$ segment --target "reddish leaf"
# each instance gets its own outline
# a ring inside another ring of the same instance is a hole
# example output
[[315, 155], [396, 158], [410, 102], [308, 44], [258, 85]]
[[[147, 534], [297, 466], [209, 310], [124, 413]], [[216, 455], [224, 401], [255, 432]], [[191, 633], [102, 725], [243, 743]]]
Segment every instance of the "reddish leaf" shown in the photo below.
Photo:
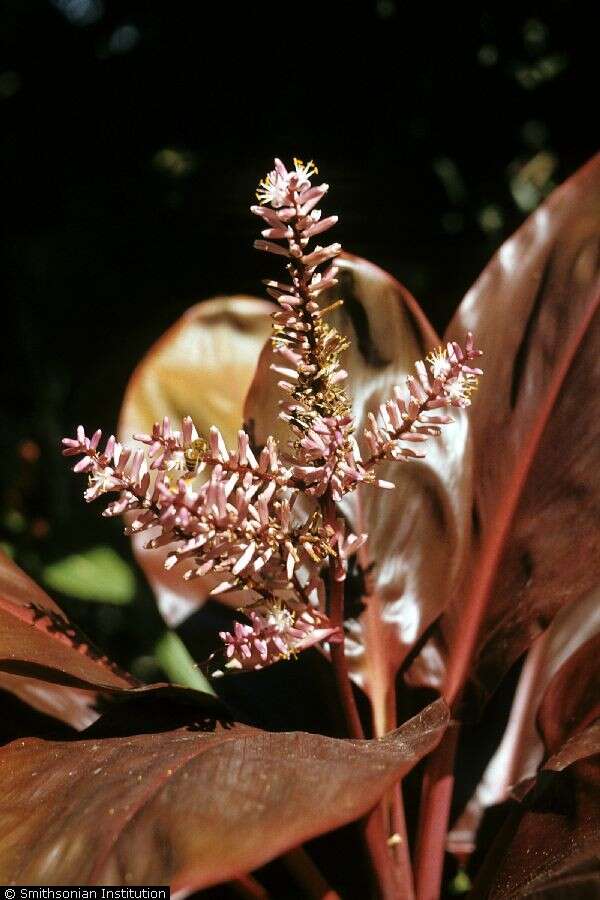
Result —
[[545, 762], [544, 769], [558, 772], [564, 770], [574, 762], [594, 756], [600, 751], [600, 719], [597, 719], [590, 724], [578, 730]]
[[[153, 423], [167, 416], [178, 426], [183, 416], [191, 415], [200, 431], [206, 433], [211, 425], [217, 425], [228, 443], [234, 443], [243, 418], [243, 401], [254, 372], [261, 349], [270, 332], [272, 304], [262, 300], [242, 296], [217, 298], [192, 307], [152, 347], [133, 373], [125, 394], [119, 422], [119, 437], [130, 443], [132, 434], [151, 431]], [[213, 583], [211, 579], [195, 579], [185, 583], [179, 570], [167, 572], [163, 568], [166, 550], [147, 551], [143, 548], [153, 534], [149, 532], [135, 536], [133, 543], [135, 555], [156, 594], [159, 607], [168, 624], [174, 627], [204, 602]]]
[[210, 732], [186, 728], [128, 737], [92, 737], [70, 741], [17, 740], [0, 751], [1, 824], [0, 833], [0, 882], [20, 884], [147, 884], [168, 883], [180, 895], [241, 875], [310, 838], [359, 817], [373, 807], [385, 790], [436, 745], [448, 722], [448, 710], [440, 700], [381, 741], [343, 741], [303, 733], [271, 734], [240, 726]]
[[[596, 590], [560, 610], [548, 629], [534, 643], [526, 659], [514, 697], [509, 720], [502, 739], [474, 794], [449, 835], [448, 850], [462, 857], [474, 849], [476, 833], [485, 808], [505, 802], [517, 786], [534, 778], [546, 753], [552, 750], [547, 737], [546, 752], [537, 720], [541, 703], [543, 711], [551, 703], [552, 711], [543, 715], [550, 725], [553, 721], [563, 737], [553, 742], [554, 747], [574, 730], [568, 710], [579, 707], [578, 720], [582, 721], [591, 708], [591, 703], [581, 703], [581, 692], [586, 683], [591, 697], [600, 695], [598, 656], [588, 649], [597, 643], [600, 632], [600, 589]], [[571, 662], [581, 655], [584, 677], [570, 675]]]
[[521, 808], [510, 816], [480, 878], [482, 889], [491, 881], [490, 897], [517, 897], [534, 895], [573, 897], [595, 885], [595, 891], [600, 890], [600, 717], [600, 667], [598, 663], [600, 636], [596, 634], [568, 656], [546, 689], [538, 716], [538, 723], [547, 758], [536, 785], [530, 790], [531, 779], [516, 792], [525, 798]]
[[[372, 562], [365, 612], [356, 620], [350, 621], [346, 650], [352, 677], [367, 692], [373, 704], [376, 735], [390, 729], [390, 694], [398, 668], [419, 636], [439, 614], [449, 599], [467, 548], [470, 499], [469, 467], [463, 463], [469, 447], [466, 419], [460, 411], [440, 439], [430, 441], [426, 460], [409, 463], [387, 463], [379, 469], [379, 476], [396, 484], [394, 491], [367, 487], [348, 496], [341, 505], [354, 531], [369, 533], [369, 542], [358, 557], [365, 571]], [[414, 363], [440, 342], [409, 292], [383, 270], [358, 257], [344, 256], [340, 261], [339, 283], [321, 305], [342, 297], [345, 303], [326, 320], [352, 341], [350, 349], [343, 356], [343, 367], [348, 370], [347, 391], [352, 398], [359, 440], [369, 411], [377, 413], [380, 403], [393, 395], [393, 387], [414, 371]], [[275, 358], [270, 343], [264, 348], [246, 403], [244, 419], [252, 425], [258, 445], [275, 432], [283, 446], [291, 438], [286, 424], [275, 418], [282, 393], [276, 384], [280, 377], [269, 369]]]
[[[538, 715], [538, 723], [548, 755], [555, 755], [568, 742], [570, 746], [569, 759], [574, 751], [574, 740], [600, 717], [600, 634], [597, 634], [574, 652], [560, 669], [548, 687]], [[590, 742], [590, 734], [580, 744], [581, 753]], [[596, 750], [600, 749], [600, 740], [596, 745]]]
[[38, 710], [81, 729], [93, 722], [98, 716], [94, 706], [96, 695], [142, 699], [170, 695], [174, 700], [191, 703], [211, 713], [221, 709], [216, 699], [201, 692], [172, 685], [142, 685], [128, 673], [124, 672], [97, 650], [89, 640], [72, 625], [54, 601], [14, 563], [6, 555], [0, 554], [0, 688], [7, 690]]
[[598, 234], [600, 226], [600, 160], [598, 156], [556, 191], [499, 251], [463, 302], [449, 329], [449, 336], [460, 337], [467, 328], [474, 331], [485, 354], [485, 374], [472, 408], [475, 498], [474, 511], [476, 553], [463, 590], [441, 620], [448, 652], [455, 653], [464, 632], [464, 612], [466, 604], [487, 610], [479, 638], [473, 681], [485, 692], [492, 690], [506, 671], [563, 606], [588, 593], [600, 583], [600, 528], [597, 516], [600, 499], [600, 417], [597, 402], [600, 373], [600, 282], [598, 278]]
[[[536, 787], [527, 797], [522, 809], [509, 819], [500, 836], [500, 847], [494, 848], [480, 876], [475, 896], [498, 900], [515, 900], [522, 897], [572, 898], [597, 897], [600, 886], [600, 755], [579, 761], [560, 771], [544, 772]], [[596, 733], [596, 755], [600, 748]]]
[[11, 693], [28, 705], [39, 711], [66, 723], [81, 731], [97, 720], [99, 713], [95, 708], [95, 696], [91, 691], [49, 683], [38, 678], [29, 678], [0, 671], [0, 688]]
[[81, 692], [66, 690], [58, 685], [98, 690], [130, 689], [136, 685], [135, 680], [121, 671], [96, 649], [67, 619], [52, 599], [6, 556], [0, 554], [0, 687], [11, 690], [41, 711], [57, 716], [80, 727], [89, 723], [90, 714]]

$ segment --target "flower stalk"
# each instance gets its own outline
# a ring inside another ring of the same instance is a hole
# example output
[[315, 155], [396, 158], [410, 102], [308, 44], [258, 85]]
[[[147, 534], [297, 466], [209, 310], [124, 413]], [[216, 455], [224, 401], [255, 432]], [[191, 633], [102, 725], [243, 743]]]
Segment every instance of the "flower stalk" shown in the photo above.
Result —
[[459, 722], [451, 722], [440, 743], [427, 762], [422, 787], [422, 794], [415, 857], [416, 900], [438, 900], [441, 886], [451, 802], [454, 786], [454, 765], [460, 730]]
[[[221, 649], [214, 654], [214, 674], [263, 668], [321, 643], [328, 649], [349, 736], [362, 739], [364, 733], [348, 673], [344, 647], [344, 588], [350, 556], [358, 552], [365, 557], [367, 533], [351, 533], [336, 504], [359, 487], [393, 489], [393, 483], [377, 478], [377, 467], [385, 461], [404, 462], [424, 457], [423, 445], [453, 421], [445, 410], [467, 407], [482, 372], [474, 363], [481, 354], [468, 332], [464, 347], [452, 341], [415, 363], [416, 374], [394, 389], [393, 396], [368, 415], [368, 427], [359, 435], [341, 359], [350, 342], [327, 319], [344, 302], [334, 296], [340, 243], [309, 245], [337, 223], [337, 215], [323, 217], [318, 206], [328, 192], [328, 184], [312, 185], [317, 166], [297, 160], [289, 171], [278, 158], [256, 192], [259, 204], [251, 207], [265, 228], [253, 246], [286, 262], [285, 280], [266, 280], [267, 292], [274, 301], [272, 345], [278, 361], [272, 365], [281, 393], [279, 415], [289, 427], [289, 442], [283, 449], [271, 435], [262, 447], [253, 446], [249, 433], [240, 429], [235, 447], [227, 447], [218, 426], [201, 435], [190, 417], [184, 418], [178, 431], [166, 417], [148, 433], [133, 435], [140, 447], [123, 446], [112, 435], [101, 450], [101, 431], [88, 436], [80, 425], [74, 438], [63, 438], [63, 454], [78, 458], [73, 470], [89, 477], [84, 496], [88, 503], [106, 494], [116, 494], [102, 513], [107, 517], [128, 514], [127, 534], [148, 533], [147, 549], [167, 548], [165, 568], [177, 568], [185, 579], [209, 579], [211, 595], [238, 606], [239, 618], [231, 631], [220, 632]], [[364, 832], [383, 897], [414, 896], [400, 785], [369, 818]], [[425, 875], [423, 845], [434, 841], [437, 867], [442, 858], [446, 821], [434, 812], [437, 796], [447, 813], [456, 736], [453, 728], [427, 777], [425, 809], [417, 868], [420, 900], [433, 900], [432, 879]], [[396, 710], [377, 726], [393, 727]]]

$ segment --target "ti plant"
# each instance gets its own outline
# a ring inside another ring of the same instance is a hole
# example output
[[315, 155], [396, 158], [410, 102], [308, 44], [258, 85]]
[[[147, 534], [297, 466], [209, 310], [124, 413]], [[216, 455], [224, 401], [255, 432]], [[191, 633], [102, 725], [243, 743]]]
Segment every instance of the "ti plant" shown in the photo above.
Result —
[[[87, 502], [107, 493], [119, 494], [102, 513], [107, 517], [135, 512], [127, 533], [154, 532], [145, 549], [168, 547], [164, 568], [178, 567], [184, 580], [214, 575], [211, 596], [234, 594], [249, 624], [238, 623], [233, 633], [222, 633], [227, 669], [257, 669], [327, 640], [341, 682], [352, 736], [363, 737], [352, 703], [343, 660], [343, 587], [350, 557], [365, 544], [369, 535], [350, 532], [336, 506], [361, 485], [392, 489], [394, 484], [377, 476], [382, 462], [417, 459], [425, 455], [417, 449], [452, 421], [446, 409], [467, 407], [481, 371], [472, 364], [481, 355], [468, 332], [464, 350], [454, 341], [416, 362], [417, 377], [411, 377], [369, 416], [359, 447], [357, 422], [344, 386], [348, 374], [340, 365], [341, 356], [349, 347], [349, 340], [326, 320], [342, 300], [323, 306], [318, 299], [337, 285], [339, 244], [309, 248], [310, 239], [332, 228], [338, 217], [322, 218], [317, 205], [327, 193], [328, 185], [312, 186], [309, 179], [318, 169], [296, 159], [290, 173], [279, 159], [256, 193], [262, 204], [251, 208], [266, 226], [254, 247], [285, 259], [289, 283], [267, 280], [268, 292], [279, 305], [273, 316], [272, 345], [278, 361], [270, 365], [283, 395], [279, 415], [291, 431], [286, 447], [281, 448], [273, 434], [258, 448], [247, 431], [239, 430], [235, 447], [228, 449], [218, 426], [212, 425], [208, 434], [200, 434], [190, 415], [183, 418], [180, 430], [173, 430], [168, 416], [149, 433], [133, 436], [149, 449], [135, 450], [116, 441], [112, 435], [100, 450], [101, 431], [87, 437], [81, 425], [75, 438], [63, 438], [63, 455], [80, 457], [73, 471], [88, 474]], [[324, 587], [323, 568], [328, 568], [328, 589]]]
[[[330, 886], [301, 846], [304, 841], [360, 817], [375, 897], [435, 900], [442, 895], [446, 853], [457, 859], [456, 893], [475, 877], [474, 896], [570, 896], [598, 886], [598, 634], [600, 455], [595, 403], [600, 337], [597, 243], [600, 214], [600, 161], [593, 161], [555, 193], [498, 253], [458, 310], [444, 342], [438, 340], [411, 295], [377, 267], [342, 253], [340, 244], [310, 245], [338, 222], [318, 209], [329, 186], [311, 184], [317, 166], [296, 159], [289, 171], [279, 159], [260, 185], [252, 211], [264, 227], [255, 248], [281, 258], [287, 274], [265, 282], [272, 303], [243, 297], [211, 300], [190, 311], [154, 348], [133, 376], [124, 401], [119, 433], [132, 432], [138, 448], [80, 427], [62, 450], [87, 477], [86, 501], [114, 493], [102, 515], [123, 517], [167, 623], [174, 627], [210, 598], [235, 610], [230, 630], [220, 630], [205, 669], [210, 678], [238, 678], [318, 647], [330, 662], [348, 737], [344, 740], [300, 733], [274, 734], [236, 723], [216, 696], [171, 685], [142, 685], [101, 656], [66, 620], [59, 608], [8, 561], [4, 562], [0, 623], [0, 687], [83, 733], [9, 742], [0, 761], [0, 783], [10, 804], [53, 810], [52, 826], [31, 813], [23, 842], [15, 819], [0, 841], [0, 876], [15, 883], [171, 883], [181, 895], [225, 881], [247, 896], [268, 896], [250, 871], [281, 854], [306, 897], [335, 897], [335, 860], [327, 870]], [[520, 660], [522, 669], [504, 736], [470, 800], [453, 804], [454, 783], [501, 681]], [[402, 780], [424, 756], [420, 809], [405, 808]], [[397, 716], [424, 687], [441, 696], [398, 729]], [[496, 805], [505, 824], [491, 848], [482, 845], [486, 808]], [[486, 376], [475, 396], [480, 376], [474, 330], [486, 352]], [[358, 710], [356, 689], [367, 694], [372, 716]], [[101, 842], [94, 837], [98, 815], [108, 824]], [[90, 693], [102, 702], [103, 716], [89, 706]]]

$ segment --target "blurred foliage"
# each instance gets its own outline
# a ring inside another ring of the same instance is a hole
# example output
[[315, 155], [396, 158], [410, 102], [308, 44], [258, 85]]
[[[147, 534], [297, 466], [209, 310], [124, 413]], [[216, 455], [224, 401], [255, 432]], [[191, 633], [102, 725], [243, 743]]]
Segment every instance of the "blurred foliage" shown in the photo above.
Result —
[[[136, 573], [134, 602], [125, 609], [107, 595], [107, 575], [98, 575], [92, 603], [84, 603], [85, 581], [72, 566], [98, 566], [88, 548], [112, 548], [126, 567], [134, 565], [118, 522], [107, 521], [81, 501], [82, 480], [74, 478], [58, 450], [60, 438], [82, 422], [109, 432], [116, 425], [121, 395], [133, 367], [153, 340], [193, 302], [220, 292], [260, 293], [267, 260], [251, 249], [256, 226], [248, 210], [256, 185], [273, 156], [315, 158], [332, 189], [328, 208], [341, 216], [337, 238], [350, 250], [374, 260], [408, 284], [439, 331], [492, 252], [550, 190], [595, 151], [594, 116], [581, 107], [593, 78], [592, 29], [586, 28], [583, 5], [555, 0], [541, 4], [482, 4], [476, 9], [402, 4], [394, 0], [304, 5], [300, 18], [296, 7], [118, 0], [5, 0], [0, 9], [0, 106], [3, 121], [0, 162], [4, 176], [1, 264], [6, 283], [3, 399], [0, 408], [0, 540], [33, 577], [51, 584], [64, 608], [112, 657], [138, 673], [160, 674], [154, 648], [163, 631], [147, 587]], [[206, 630], [224, 626], [224, 610], [209, 607], [185, 638], [195, 658], [207, 658]], [[276, 678], [289, 692], [304, 669], [300, 662]], [[130, 597], [132, 582], [117, 564], [110, 578], [120, 579], [119, 598]], [[255, 681], [227, 689], [241, 705]], [[281, 728], [290, 708], [281, 695]]]
[[171, 682], [198, 690], [214, 693], [210, 681], [202, 674], [190, 655], [184, 643], [175, 631], [166, 630], [155, 646], [155, 656]]
[[466, 872], [461, 868], [450, 882], [448, 890], [451, 896], [459, 896], [467, 893], [471, 890], [472, 886], [471, 880]]
[[133, 600], [136, 588], [136, 580], [132, 568], [111, 547], [99, 546], [66, 557], [44, 566], [42, 570], [42, 583], [51, 592], [59, 592], [68, 596], [85, 600], [120, 605], [128, 604]]

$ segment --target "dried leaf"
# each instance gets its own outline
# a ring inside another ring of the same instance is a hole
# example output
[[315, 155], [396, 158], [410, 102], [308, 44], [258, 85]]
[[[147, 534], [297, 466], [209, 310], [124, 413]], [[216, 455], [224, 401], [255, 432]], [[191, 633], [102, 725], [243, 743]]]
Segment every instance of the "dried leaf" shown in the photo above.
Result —
[[[243, 418], [243, 401], [254, 372], [260, 351], [270, 331], [270, 313], [273, 308], [268, 302], [244, 296], [216, 298], [192, 307], [158, 340], [135, 370], [126, 391], [120, 416], [119, 437], [130, 442], [132, 434], [150, 431], [154, 422], [168, 416], [177, 425], [185, 415], [191, 415], [200, 431], [206, 433], [211, 425], [217, 425], [228, 443], [234, 444]], [[133, 537], [134, 553], [156, 595], [162, 615], [171, 627], [175, 627], [204, 602], [214, 582], [210, 579], [183, 580], [179, 570], [165, 571], [163, 565], [166, 554], [164, 549], [149, 551], [143, 548], [154, 532], [150, 531]]]
[[190, 727], [125, 737], [84, 737], [74, 741], [18, 740], [4, 747], [0, 759], [0, 789], [3, 797], [0, 834], [0, 882], [18, 884], [169, 884], [179, 896], [243, 874], [308, 839], [357, 818], [374, 806], [385, 790], [436, 745], [448, 722], [448, 711], [443, 701], [438, 701], [381, 741], [343, 741], [304, 733], [271, 734], [237, 725], [208, 732]]

